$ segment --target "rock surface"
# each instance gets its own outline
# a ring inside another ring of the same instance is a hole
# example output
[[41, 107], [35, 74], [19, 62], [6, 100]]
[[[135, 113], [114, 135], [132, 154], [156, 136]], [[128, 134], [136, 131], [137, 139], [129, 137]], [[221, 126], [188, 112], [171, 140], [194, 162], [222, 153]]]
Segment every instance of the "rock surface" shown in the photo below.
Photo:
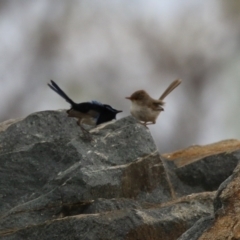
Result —
[[[104, 124], [90, 130], [93, 141], [85, 138], [75, 120], [67, 117], [65, 111], [45, 111], [32, 114], [24, 119], [14, 120], [2, 123], [0, 127], [0, 234], [0, 239], [135, 239], [166, 240], [183, 239], [198, 239], [207, 228], [206, 224], [215, 226], [228, 206], [233, 189], [227, 191], [229, 184], [237, 183], [238, 167], [231, 178], [230, 176], [238, 163], [240, 146], [239, 142], [234, 141], [215, 151], [207, 151], [209, 146], [189, 152], [189, 149], [160, 156], [149, 131], [132, 117], [125, 118]], [[216, 194], [218, 187], [227, 178], [227, 182], [223, 183]], [[191, 236], [196, 238], [185, 238]]]

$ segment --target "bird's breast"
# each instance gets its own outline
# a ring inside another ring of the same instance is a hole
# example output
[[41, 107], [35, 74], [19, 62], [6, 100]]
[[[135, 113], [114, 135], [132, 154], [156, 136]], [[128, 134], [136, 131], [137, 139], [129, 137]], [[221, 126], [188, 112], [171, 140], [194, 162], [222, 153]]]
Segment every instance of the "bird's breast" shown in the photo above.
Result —
[[149, 121], [155, 121], [158, 116], [159, 115], [161, 111], [159, 110], [154, 110], [151, 108], [145, 105], [140, 105], [134, 102], [133, 101], [131, 107], [130, 111], [133, 116], [138, 119], [142, 121], [148, 122]]

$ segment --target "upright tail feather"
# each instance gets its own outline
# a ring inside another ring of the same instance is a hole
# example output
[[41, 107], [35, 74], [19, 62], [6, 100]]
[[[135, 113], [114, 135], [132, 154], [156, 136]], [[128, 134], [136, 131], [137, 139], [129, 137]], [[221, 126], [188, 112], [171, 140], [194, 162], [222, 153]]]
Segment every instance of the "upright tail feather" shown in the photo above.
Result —
[[48, 83], [48, 85], [51, 89], [57, 93], [62, 97], [69, 103], [72, 105], [73, 105], [77, 104], [71, 100], [62, 90], [53, 80], [51, 80], [51, 84]]
[[178, 80], [173, 81], [169, 86], [163, 93], [160, 97], [159, 100], [162, 100], [172, 91], [182, 82], [181, 79], [176, 79]]

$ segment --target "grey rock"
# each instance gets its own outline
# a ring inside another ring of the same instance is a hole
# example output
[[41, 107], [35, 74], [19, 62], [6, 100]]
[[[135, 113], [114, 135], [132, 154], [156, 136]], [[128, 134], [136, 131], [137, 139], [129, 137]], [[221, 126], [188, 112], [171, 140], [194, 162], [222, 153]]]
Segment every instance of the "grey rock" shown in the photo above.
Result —
[[192, 186], [192, 184], [181, 180], [176, 173], [177, 171], [177, 167], [173, 161], [166, 160], [165, 158], [161, 156], [162, 161], [167, 175], [170, 183], [170, 187], [173, 195], [175, 199], [176, 198], [188, 195], [194, 193], [198, 193], [203, 192], [206, 190], [200, 184], [196, 186]]
[[92, 141], [85, 138], [75, 119], [68, 118], [65, 111], [46, 111], [32, 114], [23, 119], [13, 120], [0, 124], [0, 238], [6, 240], [15, 239], [19, 240], [24, 239], [84, 239], [104, 239], [153, 240], [196, 239], [212, 222], [215, 208], [215, 216], [221, 211], [223, 199], [219, 196], [231, 179], [231, 177], [221, 185], [216, 196], [214, 192], [207, 192], [215, 189], [230, 175], [237, 164], [240, 154], [236, 153], [215, 155], [195, 161], [180, 168], [176, 167], [174, 163], [165, 159], [160, 156], [148, 129], [136, 121], [133, 117], [129, 117], [103, 124], [95, 128], [86, 127], [91, 132]]
[[210, 216], [204, 217], [200, 219], [188, 230], [177, 239], [180, 240], [198, 240], [199, 238], [205, 230], [209, 228], [212, 224], [214, 219], [214, 216]]
[[11, 240], [16, 239], [20, 240], [31, 239], [39, 240], [46, 239], [52, 240], [59, 239], [90, 239], [95, 240], [102, 239], [106, 240], [110, 239], [121, 240], [125, 239], [132, 240], [144, 240], [148, 239], [155, 240], [170, 240], [177, 239], [180, 235], [194, 224], [199, 218], [212, 214], [212, 205], [211, 203], [214, 195], [211, 193], [205, 193], [186, 197], [170, 203], [162, 204], [153, 204], [147, 208], [137, 209], [129, 209], [117, 210], [92, 214], [85, 214], [72, 216], [50, 221], [34, 226], [29, 226], [18, 231], [14, 230], [3, 235], [2, 240]]
[[223, 191], [228, 185], [232, 180], [233, 176], [234, 175], [232, 175], [228, 177], [219, 187], [217, 191], [216, 196], [214, 199], [213, 206], [214, 204], [214, 210], [215, 216], [217, 216], [219, 211], [221, 212], [222, 206], [223, 208], [223, 204], [222, 200], [221, 195]]
[[86, 206], [82, 213], [85, 214], [103, 213], [105, 212], [122, 210], [127, 209], [142, 209], [142, 208], [141, 204], [133, 199], [122, 198], [118, 198], [108, 199], [99, 198], [90, 204], [86, 205]]
[[233, 173], [230, 177], [221, 184], [216, 194], [214, 201], [214, 217], [213, 221], [210, 221], [208, 226], [202, 232], [199, 239], [240, 239], [239, 222], [240, 209], [239, 206], [239, 193], [240, 171], [240, 165], [238, 164]]
[[217, 190], [221, 183], [230, 176], [235, 168], [239, 162], [239, 157], [234, 154], [236, 153], [221, 153], [223, 154], [212, 155], [199, 160], [194, 162], [190, 164], [185, 165], [175, 170], [176, 174], [181, 181], [187, 185], [196, 188], [196, 192], [200, 191], [212, 191]]
[[[95, 208], [104, 209], [127, 208], [127, 204], [131, 206], [138, 205], [144, 202], [155, 203], [161, 203], [171, 199], [171, 193], [163, 165], [153, 140], [148, 130], [131, 117], [124, 118], [118, 121], [111, 122], [90, 130], [94, 141], [85, 140], [82, 133], [75, 120], [67, 117], [64, 111], [47, 111], [33, 114], [18, 122], [14, 122], [3, 130], [0, 134], [1, 147], [0, 162], [0, 175], [1, 181], [0, 188], [1, 198], [0, 215], [0, 231], [6, 232], [34, 224], [38, 224], [61, 217], [70, 216], [83, 213], [93, 203], [100, 198], [109, 199], [117, 198], [130, 200], [123, 203], [118, 202], [107, 207], [106, 202]], [[129, 204], [131, 200], [136, 200], [136, 204]]]

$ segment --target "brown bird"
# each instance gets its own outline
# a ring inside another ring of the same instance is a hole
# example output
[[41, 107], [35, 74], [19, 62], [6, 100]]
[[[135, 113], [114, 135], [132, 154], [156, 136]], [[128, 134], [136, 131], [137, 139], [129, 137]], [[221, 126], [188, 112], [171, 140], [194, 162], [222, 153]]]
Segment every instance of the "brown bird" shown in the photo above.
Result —
[[136, 119], [140, 120], [143, 125], [147, 127], [147, 125], [154, 124], [156, 123], [156, 120], [159, 115], [161, 111], [165, 111], [163, 107], [165, 103], [164, 104], [163, 99], [181, 83], [181, 79], [176, 79], [178, 80], [173, 81], [169, 86], [163, 93], [158, 100], [151, 98], [147, 92], [143, 90], [139, 90], [133, 93], [130, 97], [125, 98], [131, 100], [131, 104], [132, 103], [130, 112]]

